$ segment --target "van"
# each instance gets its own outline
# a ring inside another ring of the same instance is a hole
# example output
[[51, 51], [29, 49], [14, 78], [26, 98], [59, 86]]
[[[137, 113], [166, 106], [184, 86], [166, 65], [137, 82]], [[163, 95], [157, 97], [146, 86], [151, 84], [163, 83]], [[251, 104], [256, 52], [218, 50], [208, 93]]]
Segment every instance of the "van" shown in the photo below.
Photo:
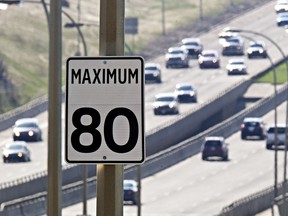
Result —
[[285, 140], [287, 136], [284, 135], [288, 132], [286, 132], [286, 126], [284, 124], [278, 125], [276, 126], [278, 127], [272, 126], [270, 126], [267, 131], [266, 148], [267, 149], [272, 149], [273, 146], [275, 146], [275, 135], [277, 131], [277, 142], [278, 146], [284, 145], [285, 144]]

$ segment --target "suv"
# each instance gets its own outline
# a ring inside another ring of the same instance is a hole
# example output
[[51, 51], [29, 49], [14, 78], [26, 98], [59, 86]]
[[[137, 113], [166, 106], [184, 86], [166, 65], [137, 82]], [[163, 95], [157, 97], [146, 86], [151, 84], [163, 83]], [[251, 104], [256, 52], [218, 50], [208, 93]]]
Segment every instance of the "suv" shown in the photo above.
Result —
[[172, 47], [168, 49], [168, 51], [165, 56], [166, 62], [166, 68], [175, 67], [181, 67], [188, 68], [189, 66], [189, 61], [188, 50], [182, 47]]
[[[271, 125], [267, 131], [266, 148], [267, 149], [272, 149], [272, 146], [275, 145], [275, 141], [276, 127], [273, 125], [272, 127]], [[277, 127], [277, 141], [278, 145], [284, 145], [285, 143], [285, 138], [288, 136], [285, 136], [286, 130], [286, 126], [283, 124], [279, 124]]]
[[222, 48], [222, 54], [223, 56], [232, 55], [244, 55], [244, 42], [242, 38], [238, 36], [239, 37], [231, 37], [226, 39], [224, 43], [223, 41]]
[[265, 126], [261, 118], [253, 117], [246, 117], [248, 118], [244, 118], [243, 122], [241, 125], [241, 139], [247, 139], [247, 137], [255, 137], [255, 136], [262, 140], [266, 138], [266, 133]]
[[199, 54], [201, 54], [202, 50], [203, 50], [203, 46], [200, 39], [198, 38], [183, 38], [181, 42], [182, 44], [181, 48], [182, 47], [188, 50], [188, 53], [189, 57], [197, 59]]
[[206, 137], [203, 143], [201, 148], [202, 156], [202, 160], [206, 160], [210, 157], [221, 157], [223, 161], [224, 160], [227, 161], [228, 159], [228, 147], [225, 141], [224, 137], [212, 136], [210, 137]]

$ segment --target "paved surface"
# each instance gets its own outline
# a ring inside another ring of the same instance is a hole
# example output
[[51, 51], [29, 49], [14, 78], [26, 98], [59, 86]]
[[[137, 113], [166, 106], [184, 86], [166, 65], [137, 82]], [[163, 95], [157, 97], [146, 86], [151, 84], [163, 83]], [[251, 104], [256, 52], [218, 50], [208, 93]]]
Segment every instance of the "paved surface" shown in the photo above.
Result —
[[[271, 207], [270, 209], [267, 209], [267, 210], [260, 213], [256, 214], [256, 216], [273, 216]], [[278, 209], [275, 205], [273, 208], [274, 214], [274, 216], [280, 216]]]

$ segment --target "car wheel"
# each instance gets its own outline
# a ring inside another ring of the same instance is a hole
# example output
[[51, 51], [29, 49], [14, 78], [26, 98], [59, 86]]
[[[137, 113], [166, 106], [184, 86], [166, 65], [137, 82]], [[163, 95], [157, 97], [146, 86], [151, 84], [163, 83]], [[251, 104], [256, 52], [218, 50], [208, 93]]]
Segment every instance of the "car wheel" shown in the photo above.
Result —
[[228, 161], [228, 155], [227, 155], [223, 157], [223, 161]]
[[268, 150], [272, 149], [272, 145], [270, 144], [266, 144], [266, 149], [270, 149]]
[[241, 138], [242, 140], [246, 140], [246, 136], [242, 134], [241, 133]]
[[207, 157], [203, 155], [202, 156], [202, 160], [207, 160]]
[[155, 109], [154, 111], [154, 115], [158, 115], [158, 113]]
[[265, 140], [266, 136], [264, 135], [262, 135], [258, 138], [261, 140]]

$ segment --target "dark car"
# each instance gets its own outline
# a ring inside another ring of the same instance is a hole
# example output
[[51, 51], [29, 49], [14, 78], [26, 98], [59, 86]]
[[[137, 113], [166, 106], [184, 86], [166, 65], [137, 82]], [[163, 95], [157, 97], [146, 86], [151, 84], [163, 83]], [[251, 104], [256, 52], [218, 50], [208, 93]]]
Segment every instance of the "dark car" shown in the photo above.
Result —
[[30, 150], [29, 150], [26, 142], [24, 141], [14, 141], [14, 142], [6, 144], [4, 148], [2, 153], [3, 157], [3, 161], [4, 163], [11, 162], [26, 162], [31, 161], [30, 154]]
[[178, 98], [177, 97], [174, 93], [160, 93], [155, 96], [155, 100], [153, 103], [153, 107], [154, 113], [155, 115], [166, 114], [178, 114], [179, 112]]
[[124, 202], [131, 203], [134, 205], [135, 205], [139, 202], [137, 202], [137, 197], [138, 189], [137, 182], [134, 180], [124, 180], [123, 186], [124, 192]]
[[188, 68], [189, 66], [189, 61], [188, 50], [182, 47], [172, 47], [168, 49], [168, 51], [165, 56], [166, 62], [166, 68], [177, 67]]
[[198, 60], [199, 66], [201, 69], [206, 68], [219, 68], [220, 66], [220, 59], [217, 51], [215, 50], [203, 50], [201, 54], [199, 55]]
[[256, 58], [267, 58], [267, 52], [265, 44], [263, 41], [252, 41], [247, 49], [247, 55], [249, 59]]
[[231, 37], [226, 39], [225, 42], [222, 43], [222, 54], [223, 56], [244, 55], [244, 43], [243, 39], [239, 36], [235, 37]]
[[201, 54], [202, 50], [203, 50], [203, 46], [200, 39], [198, 38], [183, 38], [181, 42], [182, 46], [180, 46], [188, 50], [188, 54], [190, 58], [198, 58], [199, 54]]
[[14, 126], [13, 127], [13, 139], [14, 141], [18, 140], [29, 141], [41, 141], [42, 139], [42, 132], [39, 126], [38, 121], [37, 119], [33, 118], [24, 118], [16, 121]]
[[280, 26], [278, 27], [288, 25], [288, 12], [280, 12], [282, 13], [278, 13], [277, 16], [276, 20], [277, 24], [277, 26]]
[[146, 63], [144, 68], [145, 76], [145, 82], [152, 82], [161, 83], [161, 68], [159, 64], [153, 63]]
[[201, 149], [202, 155], [202, 159], [205, 160], [209, 159], [209, 157], [219, 157], [223, 160], [227, 161], [228, 159], [228, 147], [225, 141], [224, 137], [220, 136], [209, 136], [211, 137], [206, 137], [202, 145]]
[[192, 84], [188, 83], [178, 83], [175, 88], [175, 94], [177, 95], [179, 103], [192, 102], [197, 102], [197, 91], [195, 87]]
[[246, 139], [250, 137], [257, 137], [262, 140], [266, 138], [266, 132], [265, 125], [262, 119], [257, 117], [248, 117], [244, 118], [243, 122], [241, 125], [241, 139]]

